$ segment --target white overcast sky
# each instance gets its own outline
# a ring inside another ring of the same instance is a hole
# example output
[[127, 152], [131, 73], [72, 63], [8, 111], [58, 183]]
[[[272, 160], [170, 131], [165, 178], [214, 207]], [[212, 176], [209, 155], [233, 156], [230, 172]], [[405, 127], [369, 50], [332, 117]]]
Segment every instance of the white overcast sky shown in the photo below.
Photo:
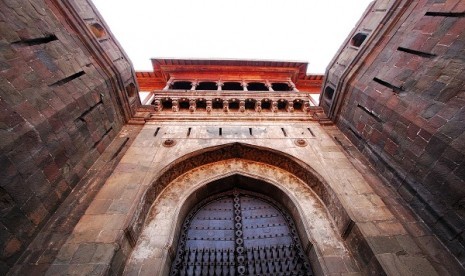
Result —
[[92, 0], [133, 63], [137, 71], [152, 71], [150, 58], [236, 59], [309, 61], [308, 73], [323, 73], [334, 55], [372, 0], [228, 0], [166, 0], [162, 1], [152, 0]]

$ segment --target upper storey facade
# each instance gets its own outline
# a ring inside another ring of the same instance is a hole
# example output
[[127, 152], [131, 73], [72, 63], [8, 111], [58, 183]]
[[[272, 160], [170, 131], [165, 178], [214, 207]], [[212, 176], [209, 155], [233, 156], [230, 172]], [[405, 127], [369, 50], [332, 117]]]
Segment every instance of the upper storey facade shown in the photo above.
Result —
[[215, 119], [230, 118], [252, 119], [256, 116], [283, 118], [314, 119], [317, 111], [321, 113], [321, 109], [318, 105], [318, 99], [323, 79], [323, 75], [306, 75], [307, 63], [297, 62], [222, 60], [152, 59], [153, 72], [137, 72], [136, 75], [142, 94], [143, 113], [152, 118], [177, 118], [181, 116], [185, 119], [185, 113], [190, 113], [189, 118]]

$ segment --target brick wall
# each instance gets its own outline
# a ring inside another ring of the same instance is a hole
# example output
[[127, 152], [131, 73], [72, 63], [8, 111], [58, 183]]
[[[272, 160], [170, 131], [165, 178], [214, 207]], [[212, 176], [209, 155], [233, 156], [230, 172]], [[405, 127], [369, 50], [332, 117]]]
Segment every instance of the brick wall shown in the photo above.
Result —
[[129, 118], [139, 101], [131, 64], [92, 5], [86, 1], [69, 1], [16, 0], [2, 1], [0, 13], [0, 203], [1, 212], [0, 223], [0, 274], [4, 274], [14, 263], [38, 230], [80, 180]]
[[[436, 233], [461, 262], [465, 265], [465, 139], [465, 13], [465, 1], [417, 1], [413, 4], [407, 1], [377, 1], [367, 11], [328, 68], [328, 77], [323, 89], [322, 104], [330, 116], [359, 149], [370, 159], [373, 165], [385, 178], [387, 183], [395, 187], [402, 196]], [[359, 32], [368, 35], [359, 47], [354, 46], [353, 36]], [[336, 92], [323, 94], [328, 86]]]

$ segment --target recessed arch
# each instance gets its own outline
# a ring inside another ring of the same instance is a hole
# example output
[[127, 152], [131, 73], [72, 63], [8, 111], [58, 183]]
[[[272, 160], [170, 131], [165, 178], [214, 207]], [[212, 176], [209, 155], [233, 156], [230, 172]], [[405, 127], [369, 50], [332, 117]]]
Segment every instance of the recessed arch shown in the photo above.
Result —
[[189, 153], [175, 160], [165, 167], [156, 175], [145, 193], [138, 209], [139, 211], [135, 214], [131, 227], [136, 236], [140, 233], [143, 223], [150, 208], [157, 197], [174, 179], [191, 170], [200, 166], [229, 159], [242, 159], [261, 163], [274, 166], [288, 172], [303, 181], [307, 186], [311, 188], [324, 204], [332, 218], [338, 231], [339, 235], [343, 235], [352, 222], [350, 218], [335, 192], [313, 168], [294, 157], [280, 151], [259, 146], [236, 142], [227, 144], [209, 147]]
[[[313, 268], [321, 271], [320, 262], [325, 262], [324, 257], [334, 253], [339, 256], [338, 261], [352, 261], [342, 240], [327, 209], [308, 185], [285, 170], [270, 165], [248, 160], [233, 158], [203, 165], [195, 168], [177, 178], [164, 189], [153, 203], [153, 207], [150, 212], [142, 234], [128, 262], [127, 271], [136, 270], [142, 265], [153, 264], [155, 268], [161, 268], [165, 270], [157, 272], [164, 274], [168, 271], [175, 254], [174, 247], [178, 240], [178, 235], [183, 219], [195, 204], [213, 193], [218, 193], [231, 187], [232, 183], [242, 183], [237, 178], [245, 179], [246, 184], [239, 187], [270, 195], [284, 205], [295, 219], [298, 231], [303, 243], [303, 247], [310, 260]], [[158, 254], [161, 250], [166, 253]]]

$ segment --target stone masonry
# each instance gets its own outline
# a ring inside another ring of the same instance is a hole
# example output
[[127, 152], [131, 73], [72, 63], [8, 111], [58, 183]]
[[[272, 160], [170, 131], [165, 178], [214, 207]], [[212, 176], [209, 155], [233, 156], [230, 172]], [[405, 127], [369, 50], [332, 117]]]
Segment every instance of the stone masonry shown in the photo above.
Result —
[[[191, 208], [206, 198], [235, 185], [266, 195], [282, 205], [291, 215], [315, 275], [465, 275], [465, 167], [464, 148], [465, 2], [458, 0], [377, 0], [372, 3], [331, 62], [325, 75], [306, 75], [307, 64], [302, 62], [152, 59], [153, 72], [135, 72], [130, 61], [90, 0], [2, 0], [0, 11], [0, 275], [168, 275], [174, 258], [182, 224]], [[314, 96], [321, 90], [319, 107]], [[141, 104], [140, 89], [147, 95]]]
[[125, 87], [136, 84], [132, 70], [132, 66], [124, 52], [112, 38], [110, 32], [91, 3], [87, 1], [65, 1], [17, 0], [11, 1], [2, 1], [0, 15], [0, 177], [1, 218], [0, 223], [0, 274], [4, 274], [15, 262], [37, 232], [86, 173], [118, 133], [133, 112], [134, 104], [138, 102], [138, 93], [128, 94]]
[[[375, 169], [385, 178], [385, 182], [396, 190], [434, 231], [462, 263], [465, 264], [465, 204], [465, 149], [464, 145], [465, 93], [464, 87], [465, 77], [465, 1], [376, 1], [369, 8], [328, 68], [322, 103], [329, 116], [364, 155], [368, 157]], [[365, 36], [364, 42], [356, 39]]]

